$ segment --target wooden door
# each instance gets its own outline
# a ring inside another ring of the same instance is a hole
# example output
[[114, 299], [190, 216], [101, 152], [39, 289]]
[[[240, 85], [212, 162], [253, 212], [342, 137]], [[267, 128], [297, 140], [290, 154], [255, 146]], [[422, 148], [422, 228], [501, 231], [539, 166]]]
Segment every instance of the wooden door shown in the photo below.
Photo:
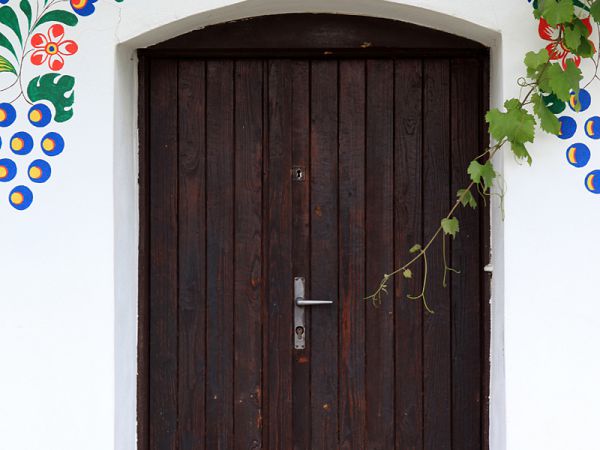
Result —
[[[396, 280], [379, 309], [362, 300], [385, 272], [407, 260], [409, 247], [426, 239], [436, 229], [458, 189], [468, 182], [465, 167], [483, 148], [484, 60], [466, 55], [441, 57], [245, 58], [186, 58], [159, 56], [145, 59], [143, 108], [147, 153], [142, 170], [144, 212], [142, 243], [141, 317], [140, 448], [149, 450], [252, 449], [486, 449], [487, 336], [484, 274], [487, 231], [483, 212], [460, 211], [461, 235], [447, 247], [450, 264], [463, 272], [450, 277], [447, 289], [442, 287], [443, 265], [440, 245], [430, 253], [428, 299], [436, 314], [427, 314], [420, 303], [405, 298], [420, 289], [421, 268], [412, 281]], [[335, 300], [333, 305], [306, 308], [306, 349], [294, 349], [294, 277], [305, 277], [308, 298]]]

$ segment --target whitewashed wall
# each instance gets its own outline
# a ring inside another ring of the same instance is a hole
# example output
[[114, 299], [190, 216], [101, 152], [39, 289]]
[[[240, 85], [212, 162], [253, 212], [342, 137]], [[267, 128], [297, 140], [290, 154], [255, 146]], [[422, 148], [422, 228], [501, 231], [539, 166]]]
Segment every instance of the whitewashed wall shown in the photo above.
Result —
[[[420, 0], [388, 2], [376, 0], [252, 0], [239, 2], [207, 0], [126, 0], [121, 5], [109, 0], [98, 0], [96, 13], [66, 33], [80, 45], [78, 54], [68, 57], [64, 71], [77, 77], [74, 119], [56, 127], [64, 136], [68, 147], [53, 163], [53, 178], [35, 193], [35, 203], [24, 212], [15, 211], [6, 200], [10, 187], [0, 186], [0, 448], [14, 450], [133, 450], [135, 446], [135, 401], [137, 277], [137, 190], [135, 50], [206, 25], [237, 18], [284, 12], [337, 12], [394, 18], [448, 31], [481, 41], [492, 48], [492, 102], [497, 105], [503, 97], [517, 95], [516, 78], [522, 74], [522, 57], [525, 51], [543, 46], [526, 0]], [[494, 279], [492, 377], [492, 449], [588, 450], [597, 446], [596, 426], [600, 421], [600, 360], [596, 358], [600, 334], [600, 196], [586, 192], [583, 182], [586, 172], [600, 166], [600, 146], [591, 144], [592, 158], [587, 168], [574, 169], [565, 160], [566, 142], [543, 136], [533, 148], [534, 166], [520, 166], [510, 157], [498, 161], [506, 182], [505, 220], [494, 210]], [[600, 114], [600, 88], [594, 86], [592, 107], [577, 119]]]

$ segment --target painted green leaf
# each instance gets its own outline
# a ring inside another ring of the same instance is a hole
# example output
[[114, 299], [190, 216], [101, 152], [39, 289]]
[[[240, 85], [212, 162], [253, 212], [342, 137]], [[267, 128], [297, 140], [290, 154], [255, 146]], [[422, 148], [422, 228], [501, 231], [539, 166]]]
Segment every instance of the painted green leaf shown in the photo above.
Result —
[[16, 71], [13, 65], [4, 57], [0, 55], [0, 72], [10, 72], [16, 74]]
[[20, 27], [17, 16], [11, 7], [7, 6], [0, 7], [0, 22], [9, 27], [15, 34], [18, 38], [20, 43], [22, 44], [22, 37]]
[[551, 134], [558, 135], [560, 131], [560, 123], [558, 119], [547, 106], [542, 97], [538, 94], [534, 94], [532, 97], [532, 101], [534, 106], [534, 112], [540, 120], [540, 125], [543, 130]]
[[460, 231], [459, 222], [457, 218], [453, 217], [449, 219], [448, 218], [444, 218], [441, 222], [441, 226], [445, 234], [450, 235], [454, 238], [455, 238], [457, 233]]
[[61, 10], [54, 10], [56, 11], [51, 11], [43, 15], [36, 24], [35, 28], [39, 27], [42, 24], [48, 22], [59, 22], [64, 24], [68, 26], [75, 26], [78, 22], [76, 15], [70, 12]]
[[51, 73], [37, 77], [30, 81], [27, 91], [28, 97], [33, 103], [42, 100], [46, 100], [53, 104], [55, 111], [54, 120], [57, 122], [64, 122], [70, 119], [73, 115], [72, 106], [74, 102], [74, 95], [73, 91], [75, 80], [72, 76]]
[[405, 269], [402, 274], [403, 274], [403, 277], [407, 279], [412, 279], [412, 277], [413, 275], [411, 270], [409, 269]]
[[484, 165], [480, 164], [477, 160], [472, 160], [466, 172], [469, 174], [472, 181], [478, 184], [482, 183], [485, 190], [486, 190], [492, 187], [494, 179], [496, 178], [496, 173], [490, 160], [488, 160]]
[[461, 203], [463, 207], [469, 206], [473, 209], [477, 209], [477, 202], [470, 190], [462, 189], [460, 189], [457, 193], [457, 198]]
[[542, 8], [542, 15], [551, 26], [555, 26], [567, 22], [571, 21], [574, 13], [574, 6], [572, 0], [544, 0]]
[[566, 108], [566, 102], [559, 99], [556, 95], [551, 93], [543, 96], [543, 100], [546, 105], [551, 112], [556, 115], [562, 113]]
[[32, 26], [31, 25], [32, 15], [32, 9], [29, 1], [27, 0], [22, 0], [20, 3], [20, 7], [23, 12], [24, 13], [28, 20], [28, 27]]
[[12, 44], [9, 40], [4, 34], [0, 33], [0, 46], [3, 47], [7, 49], [18, 59], [16, 52]]

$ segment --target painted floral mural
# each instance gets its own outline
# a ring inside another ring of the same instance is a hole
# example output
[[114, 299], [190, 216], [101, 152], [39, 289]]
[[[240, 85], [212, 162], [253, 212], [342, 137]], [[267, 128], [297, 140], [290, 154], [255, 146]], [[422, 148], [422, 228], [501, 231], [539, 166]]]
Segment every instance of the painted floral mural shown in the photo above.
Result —
[[[590, 85], [591, 81], [577, 94], [572, 92], [570, 102], [563, 102], [551, 94], [545, 97], [545, 103], [554, 114], [561, 114], [565, 111], [569, 112], [559, 118], [561, 128], [558, 138], [569, 142], [566, 151], [566, 162], [575, 169], [582, 169], [587, 167], [592, 158], [592, 149], [594, 141], [600, 140], [600, 117], [586, 114], [592, 103], [592, 96], [586, 88]], [[570, 59], [579, 67], [581, 59], [564, 46], [560, 37], [564, 32], [563, 25], [553, 26], [549, 25], [542, 17], [539, 21], [538, 31], [540, 38], [548, 42], [546, 48], [551, 60], [560, 62], [564, 69]], [[581, 20], [581, 24], [585, 27], [590, 35], [594, 32], [591, 25], [589, 6], [578, 0], [573, 0], [576, 14]], [[600, 170], [588, 170], [583, 183], [588, 191], [594, 194], [600, 194]], [[593, 41], [589, 40], [592, 52], [597, 53]], [[537, 0], [527, 0], [537, 9]], [[581, 129], [584, 133], [576, 133]]]
[[[8, 196], [8, 203], [17, 210], [25, 210], [33, 204], [35, 187], [45, 184], [52, 177], [52, 159], [62, 153], [66, 144], [62, 135], [51, 128], [53, 124], [65, 122], [73, 117], [75, 78], [68, 74], [68, 60], [80, 50], [77, 42], [70, 37], [73, 28], [79, 24], [80, 18], [92, 15], [95, 11], [98, 0], [0, 0], [0, 96], [0, 183], [13, 183]], [[28, 180], [27, 184], [17, 184], [14, 180], [20, 172], [26, 174]], [[36, 159], [26, 162], [21, 156], [32, 154]], [[32, 71], [27, 67], [38, 68], [34, 76], [28, 76]]]

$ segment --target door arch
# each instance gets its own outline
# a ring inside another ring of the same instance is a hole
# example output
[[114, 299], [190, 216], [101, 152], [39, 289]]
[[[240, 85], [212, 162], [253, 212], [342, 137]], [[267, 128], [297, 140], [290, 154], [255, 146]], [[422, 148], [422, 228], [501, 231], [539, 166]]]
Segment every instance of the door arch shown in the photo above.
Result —
[[[483, 270], [489, 231], [485, 213], [460, 220], [466, 231], [453, 245], [452, 262], [468, 270], [468, 275], [454, 279], [448, 291], [432, 287], [437, 315], [425, 316], [418, 305], [403, 301], [411, 286], [400, 282], [382, 310], [368, 309], [361, 300], [367, 289], [436, 223], [465, 177], [464, 167], [485, 143], [482, 119], [487, 103], [488, 50], [479, 43], [441, 32], [392, 20], [353, 16], [294, 14], [269, 16], [208, 27], [140, 51], [142, 117], [140, 317], [139, 440], [141, 449], [183, 448], [291, 448], [485, 448], [487, 444], [488, 327], [487, 282]], [[305, 350], [293, 350], [293, 277], [307, 277], [309, 294], [336, 297], [335, 309], [310, 313]], [[292, 167], [304, 170], [307, 179], [295, 184], [291, 178]], [[431, 273], [439, 272], [441, 261], [432, 261]]]

